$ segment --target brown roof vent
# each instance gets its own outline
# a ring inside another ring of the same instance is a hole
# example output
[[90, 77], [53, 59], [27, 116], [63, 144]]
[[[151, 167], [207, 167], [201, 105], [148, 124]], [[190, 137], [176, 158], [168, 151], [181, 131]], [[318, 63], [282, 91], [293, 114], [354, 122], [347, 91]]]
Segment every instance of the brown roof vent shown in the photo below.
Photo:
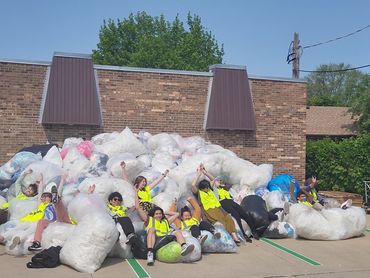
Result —
[[252, 98], [246, 67], [222, 65], [215, 65], [210, 68], [213, 73], [213, 80], [207, 102], [205, 129], [246, 130], [255, 130], [256, 128], [255, 117]]
[[48, 81], [46, 95], [44, 96], [41, 114], [41, 124], [47, 124], [81, 125], [102, 126], [102, 121], [99, 96], [91, 55], [60, 53], [55, 53], [53, 58]]

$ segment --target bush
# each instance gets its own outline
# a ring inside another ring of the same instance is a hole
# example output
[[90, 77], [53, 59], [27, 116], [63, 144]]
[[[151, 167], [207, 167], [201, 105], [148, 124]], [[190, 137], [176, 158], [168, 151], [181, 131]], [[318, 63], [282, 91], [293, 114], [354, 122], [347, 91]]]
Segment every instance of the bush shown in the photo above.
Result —
[[363, 181], [370, 180], [370, 133], [366, 133], [356, 138], [346, 139], [342, 141], [334, 141], [330, 139], [326, 139], [315, 141], [307, 140], [306, 165], [306, 177], [317, 176], [320, 190], [328, 190], [341, 191], [364, 194], [364, 185]]

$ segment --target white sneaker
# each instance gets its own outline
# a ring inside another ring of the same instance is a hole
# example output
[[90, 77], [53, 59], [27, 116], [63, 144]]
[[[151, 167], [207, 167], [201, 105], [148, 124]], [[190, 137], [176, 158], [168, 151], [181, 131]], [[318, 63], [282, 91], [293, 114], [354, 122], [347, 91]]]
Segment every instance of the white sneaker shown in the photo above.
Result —
[[343, 203], [342, 203], [340, 207], [345, 210], [346, 209], [352, 206], [352, 201], [353, 200], [349, 199], [348, 200]]
[[208, 235], [206, 234], [204, 235], [200, 235], [198, 238], [198, 240], [201, 246], [203, 246], [204, 243], [208, 237]]
[[181, 254], [183, 256], [185, 256], [192, 252], [194, 250], [194, 246], [193, 244], [189, 244], [185, 243], [182, 247]]
[[10, 246], [9, 245], [9, 250], [13, 250], [16, 246], [20, 244], [21, 241], [19, 236], [15, 236], [17, 237], [14, 237]]
[[147, 265], [151, 265], [150, 266], [154, 264], [154, 256], [153, 252], [149, 251], [147, 254]]

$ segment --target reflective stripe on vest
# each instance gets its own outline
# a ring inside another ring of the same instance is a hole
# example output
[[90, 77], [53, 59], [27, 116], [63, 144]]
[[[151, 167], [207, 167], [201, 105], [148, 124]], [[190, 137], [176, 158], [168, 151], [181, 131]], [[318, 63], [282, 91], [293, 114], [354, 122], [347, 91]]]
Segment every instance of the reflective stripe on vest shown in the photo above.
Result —
[[148, 225], [147, 225], [146, 229], [147, 233], [149, 229], [152, 228], [155, 230], [156, 236], [163, 236], [170, 235], [170, 228], [167, 220], [165, 219], [161, 221], [155, 220], [153, 217], [149, 217]]
[[318, 202], [317, 196], [317, 192], [315, 188], [312, 188], [310, 191], [311, 195], [313, 196], [313, 200], [314, 202]]
[[210, 188], [207, 193], [201, 190], [199, 190], [199, 194], [202, 205], [204, 209], [204, 210], [208, 210], [208, 209], [221, 207], [221, 206], [213, 191]]
[[187, 220], [181, 221], [181, 230], [190, 230], [190, 227], [194, 225], [198, 226], [199, 225], [199, 221], [193, 217], [191, 219]]
[[297, 202], [308, 206], [311, 207], [313, 206], [310, 202], [306, 201], [299, 201]]
[[22, 194], [17, 195], [16, 198], [17, 199], [24, 200], [28, 199], [28, 195], [27, 197], [26, 195], [22, 193]]
[[29, 214], [23, 217], [20, 221], [23, 222], [35, 222], [39, 220], [43, 219], [44, 213], [45, 210], [48, 205], [52, 205], [49, 203], [40, 203], [40, 204], [35, 211], [30, 212]]
[[218, 192], [219, 199], [220, 201], [226, 199], [232, 199], [231, 195], [230, 195], [229, 191], [228, 191], [221, 187], [219, 187], [217, 188]]
[[140, 202], [147, 202], [151, 203], [152, 201], [151, 197], [150, 188], [149, 186], [145, 186], [143, 189], [138, 191], [138, 195]]
[[108, 204], [108, 208], [109, 208], [113, 215], [117, 215], [121, 217], [127, 216], [126, 215], [126, 207], [122, 206], [123, 205], [118, 206], [114, 206], [110, 204]]

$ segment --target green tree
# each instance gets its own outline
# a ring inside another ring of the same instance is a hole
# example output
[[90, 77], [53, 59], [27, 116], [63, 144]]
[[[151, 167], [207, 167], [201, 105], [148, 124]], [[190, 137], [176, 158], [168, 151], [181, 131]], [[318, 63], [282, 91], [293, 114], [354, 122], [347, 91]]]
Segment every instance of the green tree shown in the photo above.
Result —
[[187, 17], [187, 24], [188, 30], [186, 30], [183, 23], [177, 15], [173, 22], [166, 21], [163, 15], [156, 17], [152, 17], [144, 12], [140, 12], [135, 15], [130, 14], [128, 18], [116, 22], [111, 19], [105, 21], [99, 32], [99, 42], [96, 50], [93, 50], [93, 57], [94, 63], [123, 66], [187, 70], [200, 71], [208, 71], [210, 65], [222, 63], [222, 58], [224, 54], [223, 45], [220, 46], [213, 35], [202, 26], [200, 17], [189, 13]]
[[310, 74], [305, 77], [308, 87], [308, 105], [327, 106], [343, 106], [350, 107], [350, 110], [357, 119], [355, 127], [362, 132], [370, 132], [370, 75], [357, 70], [342, 71], [351, 67], [352, 66], [343, 64], [338, 64], [320, 65], [316, 70], [322, 72], [315, 72]]

